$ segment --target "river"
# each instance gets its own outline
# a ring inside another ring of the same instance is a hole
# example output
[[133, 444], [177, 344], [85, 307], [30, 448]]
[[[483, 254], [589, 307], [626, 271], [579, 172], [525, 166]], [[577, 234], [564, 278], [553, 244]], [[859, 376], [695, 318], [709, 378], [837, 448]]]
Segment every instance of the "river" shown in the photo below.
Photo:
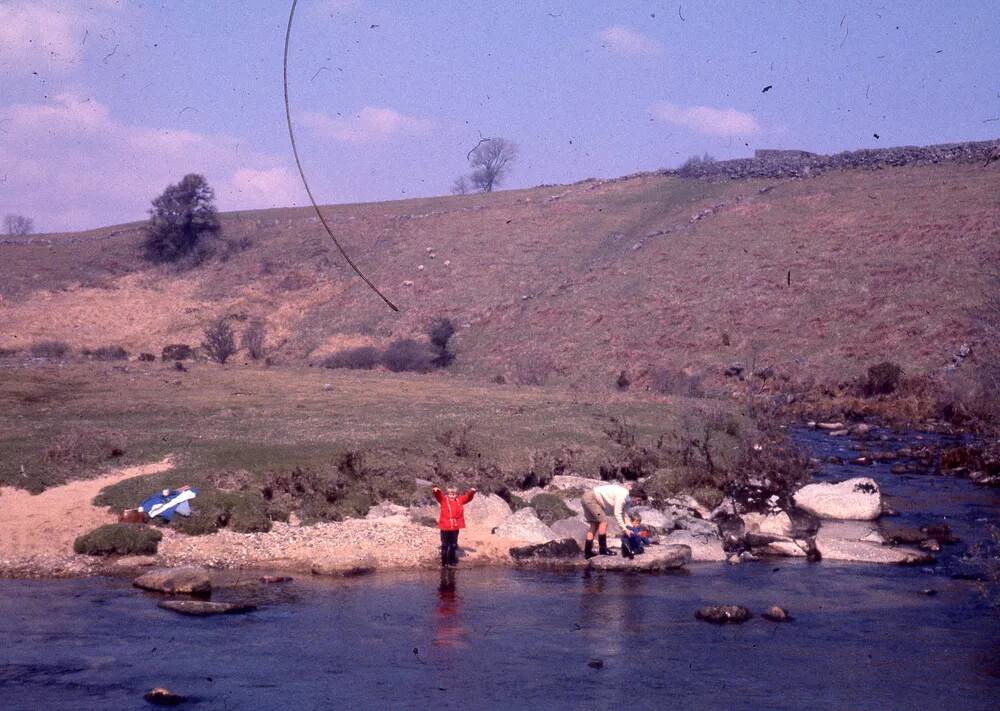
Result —
[[[890, 474], [888, 463], [869, 467], [824, 465], [820, 479], [862, 475], [877, 478], [907, 524], [946, 519], [963, 542], [946, 548], [937, 564], [926, 567], [889, 567], [780, 559], [738, 565], [696, 564], [677, 574], [655, 576], [460, 569], [449, 578], [430, 571], [379, 575], [351, 580], [304, 579], [247, 592], [224, 590], [215, 599], [252, 596], [261, 608], [247, 615], [191, 619], [155, 607], [158, 597], [135, 590], [127, 580], [109, 578], [45, 581], [0, 580], [0, 706], [9, 709], [149, 709], [141, 694], [160, 685], [189, 696], [189, 707], [203, 709], [433, 708], [438, 709], [525, 708], [565, 709], [622, 707], [628, 709], [996, 709], [1000, 702], [1000, 617], [966, 576], [968, 543], [980, 540], [987, 524], [997, 520], [997, 492], [951, 477]], [[698, 606], [713, 603], [742, 603], [757, 614], [744, 625], [717, 627], [694, 619]], [[851, 453], [851, 441], [802, 430], [795, 437], [818, 456]], [[774, 603], [787, 608], [795, 620], [781, 625], [763, 620], [758, 614]], [[880, 444], [882, 450], [911, 441]]]

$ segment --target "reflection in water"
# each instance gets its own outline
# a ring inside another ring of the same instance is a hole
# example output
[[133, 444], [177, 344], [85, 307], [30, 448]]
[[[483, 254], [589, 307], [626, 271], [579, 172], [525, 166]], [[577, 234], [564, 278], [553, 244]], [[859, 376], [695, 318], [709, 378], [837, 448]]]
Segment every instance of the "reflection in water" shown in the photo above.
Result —
[[443, 568], [440, 572], [435, 619], [433, 644], [438, 647], [449, 648], [456, 648], [468, 646], [467, 631], [461, 616], [461, 597], [458, 593], [456, 581], [456, 570], [452, 568]]

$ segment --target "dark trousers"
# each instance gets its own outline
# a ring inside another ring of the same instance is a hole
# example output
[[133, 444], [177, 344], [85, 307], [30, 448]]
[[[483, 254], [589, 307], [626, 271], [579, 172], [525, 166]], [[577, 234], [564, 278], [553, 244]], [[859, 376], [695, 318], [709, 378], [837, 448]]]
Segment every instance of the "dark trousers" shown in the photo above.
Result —
[[441, 562], [443, 566], [454, 566], [458, 564], [457, 554], [459, 530], [445, 531], [447, 530], [440, 530], [441, 546]]

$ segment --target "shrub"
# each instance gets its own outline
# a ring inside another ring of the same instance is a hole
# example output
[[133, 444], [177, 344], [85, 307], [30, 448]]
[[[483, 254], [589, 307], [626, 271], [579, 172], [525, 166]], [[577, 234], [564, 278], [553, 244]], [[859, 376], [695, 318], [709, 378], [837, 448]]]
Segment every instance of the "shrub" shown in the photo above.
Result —
[[138, 355], [138, 360], [144, 362], [152, 362], [156, 360], [155, 355], [147, 352], [143, 352]]
[[223, 491], [206, 487], [199, 490], [197, 497], [191, 503], [192, 514], [187, 517], [177, 515], [172, 518], [171, 527], [188, 535], [203, 535], [217, 532], [220, 528], [228, 526], [232, 530], [239, 532], [265, 532], [271, 529], [270, 507], [263, 497], [253, 492], [241, 492]]
[[73, 546], [75, 553], [90, 555], [148, 555], [155, 554], [162, 536], [160, 531], [145, 525], [116, 523], [104, 525], [76, 538]]
[[211, 359], [221, 364], [225, 364], [228, 359], [236, 352], [235, 338], [231, 327], [225, 318], [220, 318], [205, 329], [202, 346]]
[[194, 352], [190, 345], [184, 344], [169, 344], [162, 349], [161, 358], [163, 361], [172, 360], [177, 361], [186, 360], [190, 360], [194, 358]]
[[547, 525], [551, 525], [560, 520], [573, 517], [574, 513], [567, 505], [564, 500], [555, 494], [545, 493], [541, 493], [532, 498], [530, 504], [540, 519]]
[[15, 348], [0, 348], [0, 358], [11, 357], [17, 355], [19, 352], [19, 350]]
[[869, 367], [866, 379], [863, 385], [863, 391], [866, 396], [884, 395], [894, 392], [898, 386], [903, 374], [903, 369], [897, 364], [889, 361], [885, 361]]
[[433, 365], [436, 367], [447, 367], [454, 360], [454, 355], [449, 351], [448, 346], [449, 341], [454, 334], [456, 329], [453, 323], [449, 318], [439, 317], [433, 320], [428, 328], [427, 334], [431, 345], [436, 354]]
[[523, 385], [538, 386], [544, 385], [555, 366], [551, 358], [540, 351], [532, 351], [521, 354], [514, 363], [514, 372], [519, 383]]
[[30, 347], [30, 352], [33, 357], [44, 358], [62, 358], [68, 353], [70, 349], [68, 344], [62, 341], [54, 340], [45, 340], [33, 343]]
[[153, 200], [150, 220], [147, 226], [144, 246], [147, 259], [156, 262], [175, 262], [184, 257], [194, 257], [198, 262], [205, 254], [204, 239], [218, 234], [221, 230], [214, 202], [214, 192], [201, 175], [188, 174], [176, 185], [169, 185], [160, 196]]
[[265, 353], [266, 327], [263, 320], [257, 319], [253, 319], [242, 333], [241, 342], [242, 346], [253, 360], [258, 360], [264, 357]]
[[686, 373], [682, 371], [665, 368], [660, 368], [653, 371], [651, 375], [651, 386], [654, 391], [662, 394], [689, 397], [704, 397], [704, 392], [700, 376]]
[[621, 370], [618, 376], [615, 381], [615, 384], [618, 390], [624, 391], [629, 389], [631, 381], [627, 374], [625, 370]]
[[432, 369], [436, 356], [428, 345], [412, 339], [407, 338], [394, 340], [386, 350], [382, 357], [383, 364], [390, 370], [394, 372], [427, 372]]
[[112, 346], [102, 346], [92, 350], [87, 349], [80, 351], [83, 355], [96, 360], [127, 360], [129, 355], [127, 351], [122, 346]]
[[715, 162], [715, 158], [707, 153], [705, 153], [700, 156], [696, 155], [689, 157], [681, 166], [678, 170], [678, 174], [684, 177], [697, 177], [701, 172], [702, 168]]
[[377, 349], [371, 346], [361, 346], [340, 351], [328, 357], [322, 361], [322, 366], [327, 368], [368, 369], [374, 368], [381, 361], [381, 355]]

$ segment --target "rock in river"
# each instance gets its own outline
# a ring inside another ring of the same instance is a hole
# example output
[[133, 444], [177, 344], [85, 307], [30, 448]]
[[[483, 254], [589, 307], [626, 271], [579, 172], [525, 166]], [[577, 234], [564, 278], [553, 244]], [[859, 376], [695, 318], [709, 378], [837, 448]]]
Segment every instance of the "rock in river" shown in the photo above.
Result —
[[890, 547], [879, 543], [880, 537], [871, 524], [851, 521], [827, 521], [822, 525], [815, 539], [816, 547], [824, 560], [833, 560], [876, 563], [915, 564], [923, 563], [933, 559], [926, 554], [915, 550], [902, 547]]
[[780, 622], [786, 622], [791, 620], [791, 618], [787, 611], [778, 606], [771, 606], [762, 616], [769, 621]]
[[148, 703], [156, 705], [171, 706], [178, 705], [186, 700], [186, 698], [165, 688], [160, 687], [156, 687], [146, 692], [143, 697]]
[[807, 485], [798, 490], [793, 496], [796, 506], [823, 519], [860, 520], [874, 520], [880, 515], [882, 508], [881, 492], [877, 483], [871, 478], [864, 477], [850, 479], [837, 483], [816, 483]]
[[727, 560], [720, 536], [716, 533], [702, 533], [684, 530], [676, 530], [663, 537], [662, 542], [666, 544], [681, 545], [691, 548], [691, 560], [697, 562], [718, 562]]
[[612, 556], [596, 556], [588, 561], [588, 567], [597, 570], [631, 571], [642, 572], [657, 572], [682, 567], [691, 560], [691, 549], [685, 545], [659, 545], [648, 547], [645, 552], [630, 559], [618, 555]]
[[202, 600], [166, 600], [159, 603], [159, 607], [187, 615], [198, 616], [205, 616], [221, 614], [232, 614], [249, 612], [256, 609], [255, 605], [221, 602], [214, 602]]
[[711, 605], [700, 608], [696, 613], [696, 618], [705, 621], [717, 624], [736, 624], [744, 622], [748, 620], [752, 617], [752, 613], [746, 607], [735, 605]]
[[509, 553], [516, 562], [538, 562], [543, 563], [547, 561], [565, 559], [579, 559], [582, 555], [582, 551], [578, 542], [573, 537], [544, 543], [510, 548]]
[[162, 568], [151, 571], [134, 580], [133, 585], [142, 589], [173, 594], [210, 595], [212, 587], [210, 576], [204, 569], [192, 567]]

